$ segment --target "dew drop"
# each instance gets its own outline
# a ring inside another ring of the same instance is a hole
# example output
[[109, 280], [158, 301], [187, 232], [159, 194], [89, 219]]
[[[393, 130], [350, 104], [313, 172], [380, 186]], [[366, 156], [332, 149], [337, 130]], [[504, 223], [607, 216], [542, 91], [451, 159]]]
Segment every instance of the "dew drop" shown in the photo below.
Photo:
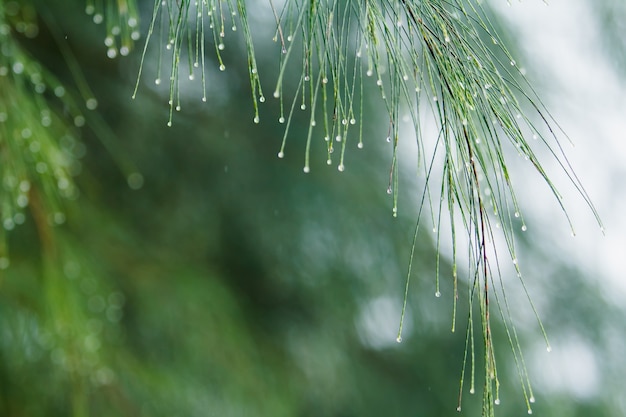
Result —
[[224, 50], [225, 49], [225, 45], [222, 43], [221, 42], [218, 46], [219, 51], [220, 50]]
[[549, 354], [552, 350], [551, 346], [548, 345], [546, 349]]
[[449, 43], [450, 41], [450, 37], [448, 36], [446, 36], [445, 39], [444, 39], [446, 43]]
[[[436, 291], [435, 293], [435, 297], [439, 298], [440, 296], [441, 298], [441, 293], [440, 291]], [[473, 393], [471, 389], [470, 393]]]
[[282, 117], [279, 117], [278, 121], [280, 122], [278, 123], [282, 123], [281, 124], [285, 122], [285, 118], [281, 116]]
[[513, 262], [514, 265], [517, 265], [518, 261], [517, 262], [517, 258], [513, 258], [512, 262]]
[[403, 337], [399, 336], [396, 338], [396, 342], [398, 343], [401, 343], [402, 342], [402, 338]]
[[194, 78], [194, 74], [189, 74], [189, 80], [194, 80], [195, 76]]
[[332, 160], [330, 158], [326, 160], [327, 164], [327, 165], [331, 165], [332, 164]]
[[535, 403], [535, 397], [533, 396], [532, 395], [529, 399], [530, 403]]
[[274, 99], [275, 98], [279, 98], [280, 97], [280, 93], [277, 89], [273, 94]]
[[516, 61], [515, 60], [511, 60], [510, 63], [511, 66], [515, 66], [516, 65]]
[[263, 95], [259, 97], [259, 101], [262, 103], [266, 101], [265, 96], [263, 96]]
[[515, 217], [518, 218], [520, 217], [520, 213], [516, 211], [514, 214]]
[[93, 22], [97, 24], [98, 24], [102, 23], [103, 19], [103, 15], [99, 14], [95, 14], [93, 17]]
[[353, 118], [350, 119], [350, 124], [353, 125], [357, 124], [356, 123], [356, 120]]
[[524, 225], [522, 225], [521, 229], [523, 232], [527, 231], [527, 227], [524, 223]]
[[373, 71], [370, 69], [369, 68], [366, 72], [366, 75], [369, 77], [373, 75]]
[[306, 109], [306, 105], [304, 103], [302, 104], [301, 104], [300, 108], [301, 110], [305, 110]]
[[382, 86], [383, 83], [381, 79], [378, 79], [376, 83], [378, 86]]
[[310, 126], [316, 126], [316, 121], [314, 120], [312, 120], [310, 124], [312, 125]]
[[339, 164], [338, 167], [338, 171], [343, 172], [345, 170], [345, 166], [343, 164]]
[[160, 85], [161, 84], [161, 80], [162, 79], [159, 78], [155, 79], [154, 83], [157, 85]]
[[258, 124], [260, 121], [260, 120], [259, 116], [255, 116], [253, 120], [254, 122], [254, 123]]
[[167, 124], [168, 127], [171, 127], [172, 126], [172, 122], [170, 121], [168, 121]]
[[135, 173], [131, 173], [127, 178], [127, 181], [128, 185], [131, 189], [136, 190], [140, 189], [143, 185], [144, 184], [144, 180], [143, 175], [137, 172], [133, 172]]
[[287, 40], [288, 42], [292, 42], [293, 38], [292, 35], [288, 35]]
[[114, 48], [109, 48], [107, 51], [107, 56], [112, 59], [116, 57], [117, 55], [117, 50]]
[[458, 406], [456, 409], [457, 412], [461, 412], [461, 406]]
[[181, 111], [181, 106], [179, 105], [177, 105], [175, 109], [177, 110], [175, 111]]
[[305, 166], [303, 169], [304, 174], [305, 173], [309, 173], [310, 172], [310, 168], [309, 166]]
[[322, 79], [322, 83], [324, 84], [327, 84], [328, 83], [328, 79], [329, 78], [325, 77]]
[[388, 195], [389, 194], [392, 194], [392, 187], [390, 187], [392, 186], [388, 187], [386, 191]]
[[304, 81], [306, 82], [310, 81], [310, 77], [309, 75], [305, 75], [304, 77]]
[[386, 142], [389, 143], [391, 142], [391, 137], [387, 136], [389, 137], [386, 137]]
[[324, 139], [326, 142], [329, 142], [330, 140], [329, 136], [325, 136]]
[[342, 139], [340, 135], [337, 135], [335, 139], [337, 142], [341, 142]]
[[225, 69], [226, 69], [224, 64], [222, 64], [219, 66], [219, 70], [221, 71], [225, 71]]
[[357, 145], [357, 146], [359, 149], [363, 149], [364, 145], [363, 146], [363, 142], [359, 142]]
[[470, 394], [474, 394], [475, 393], [475, 389], [472, 387], [469, 392]]
[[529, 408], [528, 410], [528, 414], [532, 414], [533, 413], [532, 409]]

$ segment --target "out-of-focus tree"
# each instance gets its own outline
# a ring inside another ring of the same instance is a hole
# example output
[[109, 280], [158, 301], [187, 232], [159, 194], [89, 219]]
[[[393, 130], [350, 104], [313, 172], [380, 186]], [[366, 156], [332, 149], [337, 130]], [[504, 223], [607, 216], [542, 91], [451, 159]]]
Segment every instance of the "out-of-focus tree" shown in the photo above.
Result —
[[[512, 312], [498, 278], [519, 273], [515, 240], [526, 227], [510, 185], [506, 157], [519, 153], [551, 184], [528, 137], [535, 135], [558, 154], [544, 111], [491, 22], [497, 17], [471, 1], [300, 3], [288, 0], [284, 5], [231, 2], [159, 1], [136, 5], [134, 1], [24, 2], [0, 0], [0, 132], [2, 241], [0, 255], [0, 414], [10, 416], [125, 415], [319, 416], [444, 415], [462, 405], [468, 415], [491, 414], [496, 403], [502, 416], [529, 409], [534, 401]], [[273, 71], [279, 76], [266, 100], [259, 75]], [[446, 225], [452, 228], [450, 256], [440, 255]], [[590, 414], [612, 406], [600, 401], [587, 407]], [[140, 33], [152, 37], [141, 57]], [[253, 33], [275, 37], [278, 50]], [[500, 260], [488, 240], [513, 259]], [[396, 343], [399, 320], [404, 325], [403, 344]], [[522, 294], [526, 290], [523, 281], [507, 285]], [[304, 169], [292, 147], [305, 154]], [[515, 307], [532, 311], [533, 305], [515, 302]], [[485, 390], [482, 400], [467, 394]]]

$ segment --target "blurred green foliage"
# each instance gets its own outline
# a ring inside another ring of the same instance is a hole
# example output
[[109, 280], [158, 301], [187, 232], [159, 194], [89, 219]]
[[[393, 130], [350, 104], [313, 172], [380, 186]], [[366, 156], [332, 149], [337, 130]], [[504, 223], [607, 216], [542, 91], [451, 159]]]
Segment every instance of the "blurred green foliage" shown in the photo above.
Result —
[[[3, 48], [9, 41], [71, 91], [76, 82], [58, 39], [69, 48], [99, 103], [96, 110], [25, 90], [19, 112], [6, 106], [21, 104], [11, 93], [21, 84], [18, 75], [0, 77], [0, 105], [10, 121], [17, 114], [30, 118], [36, 134], [73, 156], [69, 177], [81, 192], [49, 209], [45, 183], [30, 178], [28, 210], [22, 210], [24, 223], [7, 235], [12, 263], [0, 271], [0, 416], [288, 416], [317, 417], [434, 416], [455, 414], [464, 351], [465, 331], [451, 332], [452, 283], [444, 278], [441, 298], [434, 298], [435, 250], [432, 237], [425, 232], [419, 235], [409, 306], [409, 322], [402, 345], [394, 343], [415, 214], [407, 197], [406, 210], [392, 219], [387, 189], [392, 152], [375, 117], [367, 121], [366, 133], [381, 142], [351, 153], [349, 169], [342, 173], [326, 167], [321, 143], [319, 168], [304, 176], [300, 158], [276, 159], [283, 127], [270, 122], [254, 125], [250, 119], [245, 53], [227, 55], [230, 71], [211, 74], [209, 91], [217, 94], [204, 105], [189, 103], [171, 128], [167, 128], [167, 92], [147, 86], [134, 102], [130, 100], [139, 58], [112, 62], [107, 56], [106, 34], [85, 15], [83, 2], [36, 2], [39, 18], [36, 38], [13, 32], [0, 34]], [[495, 326], [502, 384], [500, 416], [527, 413], [504, 333]], [[610, 415], [620, 407], [602, 399], [582, 405], [565, 397], [549, 402], [538, 392], [537, 408], [542, 415]], [[28, 110], [35, 105], [49, 106], [60, 127], [56, 131], [39, 128], [41, 114]], [[7, 152], [12, 143], [12, 131], [0, 130], [3, 171], [20, 158]], [[464, 390], [463, 415], [479, 415], [482, 401]], [[119, 165], [119, 159], [132, 160], [143, 177], [143, 183], [134, 182]], [[76, 133], [76, 116], [85, 117], [82, 138], [64, 142], [63, 126]], [[549, 311], [560, 329], [568, 328], [557, 308]], [[308, 120], [294, 119], [295, 130], [306, 132]], [[596, 310], [580, 309], [579, 317], [592, 317]], [[467, 311], [467, 297], [462, 293], [459, 311]], [[271, 59], [262, 59], [259, 70], [273, 66]], [[451, 276], [451, 266], [443, 264], [442, 277]], [[463, 330], [467, 321], [460, 315], [456, 328]], [[17, 2], [0, 1], [2, 12]], [[17, 56], [3, 50], [4, 61]], [[64, 222], [55, 221], [54, 213], [62, 213]], [[566, 276], [580, 280], [571, 270]]]

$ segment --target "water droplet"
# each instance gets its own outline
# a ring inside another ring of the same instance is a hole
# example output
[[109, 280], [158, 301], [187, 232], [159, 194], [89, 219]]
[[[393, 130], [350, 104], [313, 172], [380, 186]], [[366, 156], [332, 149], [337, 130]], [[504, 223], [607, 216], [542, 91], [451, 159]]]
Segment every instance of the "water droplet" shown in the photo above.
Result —
[[327, 164], [327, 165], [331, 165], [332, 164], [332, 160], [330, 158], [326, 160]]
[[277, 155], [279, 159], [280, 157], [281, 159], [284, 158], [284, 154], [283, 151], [279, 151]]
[[301, 110], [305, 110], [306, 108], [306, 104], [302, 103], [304, 104], [301, 104], [300, 108]]
[[350, 119], [350, 124], [353, 125], [357, 124], [356, 123], [356, 120], [353, 118]]
[[330, 140], [329, 136], [325, 136], [324, 139], [326, 142], [329, 142]]
[[341, 125], [345, 125], [344, 126], [348, 124], [348, 123], [347, 119], [342, 119], [341, 123], [343, 124]]
[[389, 194], [392, 194], [392, 188], [393, 187], [389, 186], [386, 191], [388, 195]]
[[254, 123], [258, 124], [260, 121], [260, 120], [259, 116], [255, 116], [253, 120], [254, 122]]
[[546, 349], [549, 354], [552, 350], [551, 346], [549, 344]]
[[279, 117], [278, 121], [280, 122], [278, 123], [282, 123], [281, 124], [285, 122], [285, 118], [281, 116], [282, 117]]
[[315, 126], [316, 125], [316, 121], [314, 120], [312, 120], [310, 124], [312, 125], [310, 126]]
[[457, 412], [461, 412], [461, 406], [458, 406], [456, 409]]
[[176, 111], [181, 111], [181, 107], [182, 106], [178, 105], [175, 107]]
[[500, 404], [500, 400], [501, 399], [497, 398], [494, 400], [494, 404], [496, 405], [499, 405]]
[[343, 164], [339, 164], [337, 168], [339, 170], [337, 171], [343, 172], [345, 170], [345, 166]]
[[475, 393], [475, 389], [472, 387], [469, 392], [470, 394], [474, 394]]
[[524, 225], [522, 225], [521, 229], [523, 232], [527, 231], [527, 227], [524, 223]]
[[172, 126], [172, 122], [170, 121], [168, 121], [167, 124], [168, 127], [171, 127]]
[[402, 342], [402, 338], [401, 336], [397, 336], [396, 341], [397, 343], [401, 343]]
[[363, 149], [364, 145], [363, 146], [363, 142], [359, 142], [357, 145], [357, 146], [359, 149]]
[[265, 96], [261, 95], [259, 98], [259, 101], [262, 103], [266, 101]]
[[218, 44], [218, 48], [219, 50], [223, 50], [225, 49], [225, 45], [223, 43], [219, 43], [221, 44]]
[[520, 213], [516, 211], [514, 214], [515, 217], [518, 218], [520, 217]]
[[335, 139], [337, 142], [341, 142], [342, 139], [340, 135], [337, 135]]
[[274, 99], [275, 98], [279, 98], [280, 97], [280, 93], [277, 89], [273, 94]]
[[225, 71], [225, 69], [226, 69], [224, 64], [222, 64], [219, 66], [219, 70], [221, 71]]
[[155, 79], [154, 83], [157, 85], [160, 85], [161, 84], [161, 80], [162, 79], [159, 78]]
[[322, 82], [323, 84], [327, 84], [328, 82], [328, 78], [324, 77], [323, 79], [322, 77]]
[[304, 174], [305, 173], [309, 173], [310, 172], [310, 168], [309, 166], [305, 166], [303, 169]]
[[362, 50], [358, 50], [356, 53], [356, 57], [359, 58], [360, 58], [362, 54], [361, 51]]
[[189, 74], [189, 80], [194, 80], [195, 76], [194, 78], [194, 74]]
[[445, 40], [446, 43], [449, 43], [450, 42], [450, 38], [449, 36], [445, 36], [444, 40]]
[[516, 65], [516, 61], [515, 60], [511, 60], [510, 63], [511, 66], [515, 66]]
[[106, 38], [105, 36], [104, 42], [105, 46], [110, 47], [114, 45], [114, 38], [111, 36], [107, 36]]
[[518, 262], [516, 258], [515, 259], [514, 257], [512, 261], [514, 265], [517, 265]]
[[528, 414], [532, 414], [533, 413], [532, 409], [529, 408], [528, 410]]
[[433, 101], [436, 101], [434, 102], [438, 101], [438, 100], [437, 96], [433, 96]]
[[102, 23], [103, 19], [103, 15], [98, 13], [93, 16], [93, 22], [97, 24], [98, 24]]
[[373, 71], [370, 69], [369, 68], [366, 72], [366, 75], [369, 77], [373, 75]]
[[435, 297], [439, 298], [440, 296], [441, 298], [441, 293], [440, 291], [436, 291], [435, 293]]
[[292, 35], [288, 35], [287, 37], [287, 41], [290, 42], [294, 39], [293, 38]]
[[309, 75], [305, 75], [304, 77], [304, 81], [306, 82], [310, 81], [310, 77]]
[[529, 399], [530, 403], [535, 403], [535, 397], [533, 396], [532, 395]]
[[386, 142], [389, 143], [391, 142], [391, 137], [387, 136], [386, 138]]
[[114, 48], [109, 48], [107, 51], [107, 56], [112, 59], [116, 57], [117, 55], [117, 50]]
[[378, 86], [382, 86], [383, 83], [381, 79], [378, 79], [376, 83]]
[[136, 190], [140, 189], [143, 185], [144, 184], [144, 180], [143, 175], [137, 172], [133, 172], [135, 173], [131, 173], [127, 178], [127, 181], [128, 185], [131, 189]]

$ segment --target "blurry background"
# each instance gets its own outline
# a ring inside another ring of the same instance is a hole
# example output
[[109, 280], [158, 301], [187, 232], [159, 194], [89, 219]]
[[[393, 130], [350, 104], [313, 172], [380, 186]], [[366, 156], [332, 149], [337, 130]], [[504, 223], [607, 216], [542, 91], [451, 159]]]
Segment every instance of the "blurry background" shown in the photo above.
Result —
[[[466, 301], [461, 298], [456, 333], [451, 333], [452, 295], [447, 253], [442, 253], [442, 297], [435, 298], [435, 234], [424, 232], [418, 240], [403, 343], [395, 343], [416, 209], [409, 194], [419, 192], [422, 180], [407, 172], [398, 219], [391, 216], [392, 202], [386, 192], [392, 150], [385, 141], [387, 120], [368, 112], [364, 150], [350, 149], [344, 173], [325, 165], [324, 143], [314, 144], [311, 174], [302, 173], [306, 121], [295, 119], [286, 157], [276, 158], [283, 133], [276, 102], [269, 100], [261, 107], [261, 125], [253, 124], [245, 56], [233, 34], [227, 34], [227, 72], [209, 70], [208, 102], [201, 103], [198, 81], [182, 81], [182, 111], [175, 114], [173, 126], [168, 128], [167, 87], [154, 85], [156, 52], [149, 53], [137, 100], [131, 100], [142, 48], [109, 60], [102, 27], [84, 13], [84, 1], [34, 2], [40, 18], [37, 37], [15, 35], [32, 56], [67, 85], [77, 85], [60, 43], [66, 42], [99, 105], [85, 114], [78, 186], [81, 195], [64, 203], [64, 224], [42, 229], [33, 213], [8, 236], [12, 264], [0, 272], [0, 416], [427, 416], [456, 415], [465, 339]], [[548, 416], [618, 416], [626, 414], [626, 401], [621, 393], [626, 373], [626, 318], [622, 258], [626, 250], [624, 235], [624, 160], [626, 50], [619, 16], [626, 17], [626, 8], [618, 1], [571, 1], [545, 5], [538, 1], [511, 4], [493, 0], [494, 13], [533, 85], [574, 145], [565, 151], [603, 217], [607, 235], [603, 237], [588, 209], [566, 181], [557, 179], [578, 234], [572, 238], [565, 218], [541, 181], [517, 175], [515, 184], [529, 231], [520, 236], [520, 259], [528, 288], [551, 339], [552, 351], [549, 355], [524, 294], [514, 288], [510, 294], [536, 401], [533, 414]], [[499, 416], [525, 415], [526, 407], [506, 334], [494, 322], [501, 386]], [[265, 92], [272, 91], [279, 52], [269, 29], [254, 38]], [[462, 415], [480, 415], [482, 373], [477, 371], [476, 396], [465, 385]], [[140, 2], [142, 34], [146, 33], [153, 1]], [[260, 7], [252, 27], [265, 27], [272, 14]], [[2, 1], [5, 12], [16, 2]], [[143, 177], [126, 177], [136, 169]]]

